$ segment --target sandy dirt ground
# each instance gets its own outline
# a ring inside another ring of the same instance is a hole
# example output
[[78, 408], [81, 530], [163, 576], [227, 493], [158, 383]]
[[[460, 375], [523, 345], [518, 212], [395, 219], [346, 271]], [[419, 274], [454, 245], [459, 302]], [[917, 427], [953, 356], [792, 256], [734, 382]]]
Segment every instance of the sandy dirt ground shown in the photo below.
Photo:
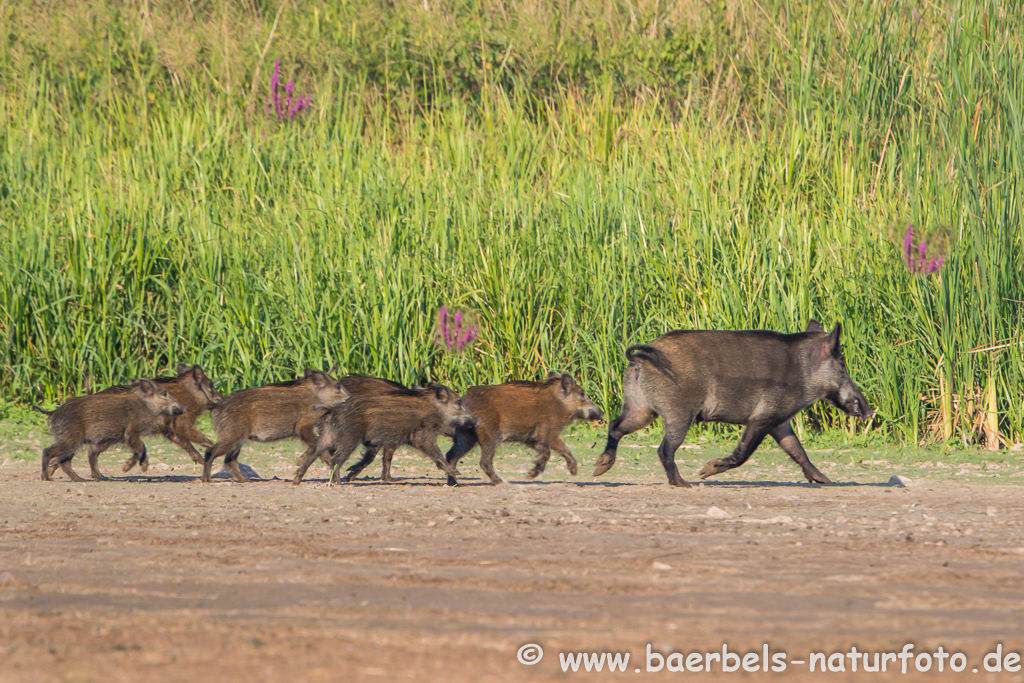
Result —
[[[452, 490], [421, 456], [401, 450], [395, 461], [395, 485], [365, 478], [348, 485], [326, 486], [327, 471], [317, 464], [301, 487], [290, 485], [298, 443], [244, 448], [242, 457], [263, 479], [249, 484], [198, 482], [198, 468], [173, 446], [152, 438], [150, 471], [119, 474], [127, 452], [117, 447], [100, 458], [108, 481], [73, 484], [59, 472], [52, 484], [38, 480], [40, 433], [0, 443], [0, 681], [527, 681], [676, 679], [813, 681], [825, 680], [929, 680], [1022, 681], [1012, 656], [1024, 651], [1024, 456], [1014, 452], [949, 467], [938, 453], [898, 467], [865, 452], [812, 451], [810, 456], [839, 486], [801, 484], [798, 469], [777, 450], [763, 449], [746, 466], [688, 490], [667, 487], [655, 454], [656, 432], [623, 445], [617, 466], [596, 481], [589, 476], [601, 441], [597, 431], [586, 431], [569, 442], [582, 464], [577, 478], [553, 461], [538, 481], [525, 481], [530, 459], [522, 448], [505, 447], [495, 462], [507, 485], [485, 485], [472, 454], [461, 463], [465, 484]], [[678, 454], [682, 472], [691, 481], [705, 460], [725, 454], [726, 444], [689, 446]], [[569, 657], [607, 652], [631, 655], [622, 672], [587, 670], [582, 659], [574, 673]], [[890, 673], [852, 672], [853, 648], [882, 658]], [[911, 645], [908, 675], [900, 675], [901, 660], [884, 658]], [[88, 474], [83, 450], [74, 461], [79, 474]], [[745, 659], [706, 657], [724, 649]], [[906, 487], [889, 482], [893, 474], [905, 476]], [[669, 671], [701, 663], [702, 671]]]

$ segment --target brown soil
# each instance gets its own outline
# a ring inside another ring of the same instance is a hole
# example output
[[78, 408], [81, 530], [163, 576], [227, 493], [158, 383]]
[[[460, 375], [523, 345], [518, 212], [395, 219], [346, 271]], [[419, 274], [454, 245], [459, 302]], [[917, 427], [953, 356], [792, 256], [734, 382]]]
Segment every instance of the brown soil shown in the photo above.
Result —
[[[401, 451], [394, 464], [400, 483], [388, 485], [369, 479], [330, 488], [316, 465], [301, 488], [290, 485], [297, 443], [244, 450], [242, 458], [266, 478], [250, 484], [198, 482], [199, 470], [172, 446], [155, 444], [150, 473], [83, 484], [38, 481], [38, 462], [0, 452], [0, 681], [339, 681], [344, 680], [481, 681], [695, 677], [693, 673], [648, 673], [647, 647], [663, 655], [711, 651], [787, 653], [785, 673], [722, 673], [718, 662], [706, 679], [820, 681], [805, 662], [812, 652], [896, 652], [913, 643], [913, 653], [962, 651], [969, 659], [965, 673], [900, 675], [901, 679], [1023, 680], [1022, 673], [985, 674], [982, 657], [1001, 643], [1004, 654], [1024, 651], [1024, 519], [1019, 466], [995, 463], [958, 471], [927, 465], [859, 467], [859, 457], [810, 453], [826, 474], [846, 483], [831, 488], [798, 483], [799, 470], [776, 453], [758, 453], [746, 467], [689, 490], [668, 488], [648, 442], [633, 447], [604, 478], [590, 479], [596, 436], [571, 444], [584, 470], [576, 478], [554, 463], [536, 483], [522, 479], [530, 461], [521, 449], [502, 449], [495, 465], [509, 483], [497, 488], [483, 483], [473, 453], [461, 464], [465, 485], [452, 490], [423, 458]], [[626, 673], [562, 673], [558, 653], [606, 651], [631, 653]], [[684, 477], [723, 449], [692, 448], [679, 452]], [[516, 660], [520, 646], [541, 644], [545, 657], [530, 667]], [[127, 454], [115, 449], [101, 457], [101, 469], [112, 475]], [[887, 680], [886, 674], [846, 673], [841, 680]], [[909, 488], [889, 485], [892, 473], [909, 476]], [[74, 462], [79, 473], [88, 473], [82, 451]]]

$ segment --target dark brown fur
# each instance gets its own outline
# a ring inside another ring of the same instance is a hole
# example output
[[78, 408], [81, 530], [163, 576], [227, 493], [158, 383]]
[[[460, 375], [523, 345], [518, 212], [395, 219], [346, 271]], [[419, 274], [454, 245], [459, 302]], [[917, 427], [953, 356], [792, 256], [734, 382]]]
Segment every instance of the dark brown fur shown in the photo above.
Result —
[[[591, 420], [602, 419], [603, 413], [586, 395], [584, 391], [569, 374], [560, 374], [552, 372], [545, 381], [513, 381], [498, 385], [471, 386], [463, 396], [463, 402], [480, 422], [473, 430], [459, 430], [445, 459], [454, 467], [479, 442], [481, 450], [480, 467], [494, 484], [503, 483], [492, 465], [498, 443], [509, 441], [523, 443], [537, 451], [538, 456], [527, 478], [533, 479], [543, 472], [553, 450], [564, 458], [569, 472], [574, 476], [577, 471], [577, 462], [561, 438], [560, 433], [575, 419]], [[454, 477], [449, 477], [449, 484], [453, 485], [457, 483]]]
[[[390, 380], [358, 374], [350, 374], [340, 380], [345, 388], [354, 397], [370, 395], [378, 395], [398, 391], [408, 391], [408, 388], [401, 384]], [[390, 474], [393, 457], [398, 446], [386, 446], [381, 449], [382, 467], [380, 479], [385, 482], [390, 482], [394, 481]], [[350, 467], [344, 481], [350, 482], [370, 463], [367, 463], [357, 469], [357, 464]], [[323, 457], [329, 462], [329, 453], [324, 453]]]
[[125, 443], [132, 449], [133, 457], [140, 462], [146, 459], [146, 447], [141, 437], [148, 434], [161, 433], [167, 418], [182, 414], [186, 410], [165, 389], [146, 379], [136, 380], [123, 391], [82, 396], [72, 398], [53, 411], [46, 411], [36, 406], [37, 410], [49, 416], [48, 423], [55, 442], [42, 452], [41, 479], [49, 482], [58, 467], [62, 468], [69, 478], [77, 482], [86, 481], [71, 468], [71, 460], [83, 443], [89, 446], [88, 457], [92, 478], [97, 479], [105, 478], [98, 468], [98, 456], [115, 443]]
[[349, 395], [340, 382], [328, 373], [307, 369], [304, 376], [298, 379], [237, 391], [220, 401], [211, 412], [218, 439], [205, 453], [203, 482], [212, 481], [212, 464], [215, 459], [223, 456], [225, 466], [238, 482], [250, 481], [239, 468], [237, 460], [242, 444], [248, 439], [261, 442], [268, 442], [296, 436], [310, 447], [316, 443], [316, 425], [327, 409], [345, 401]]
[[809, 461], [789, 421], [798, 412], [821, 399], [828, 400], [852, 416], [867, 418], [872, 412], [858, 386], [849, 378], [840, 345], [840, 326], [827, 334], [818, 322], [811, 320], [805, 333], [785, 334], [768, 331], [701, 331], [679, 330], [626, 350], [629, 363], [623, 378], [623, 406], [621, 415], [610, 423], [607, 446], [597, 462], [593, 476], [600, 476], [614, 465], [618, 442], [625, 435], [641, 429], [660, 416], [666, 429], [658, 453], [671, 485], [689, 486], [679, 473], [673, 457], [693, 422], [711, 421], [746, 425], [740, 442], [729, 457], [709, 461], [699, 473], [702, 478], [742, 465], [766, 436], [771, 435], [802, 470], [809, 481], [827, 484], [832, 482]]
[[449, 467], [437, 445], [437, 436], [457, 429], [474, 426], [477, 422], [454, 392], [442, 385], [429, 385], [423, 390], [408, 389], [353, 398], [328, 412], [321, 424], [321, 432], [315, 447], [308, 450], [300, 462], [293, 481], [298, 486], [312, 461], [327, 456], [332, 470], [331, 483], [337, 482], [339, 469], [360, 444], [367, 447], [363, 457], [353, 470], [354, 475], [371, 462], [380, 448], [408, 445], [420, 450], [433, 460], [438, 467], [450, 475], [454, 473], [454, 468]]
[[[196, 426], [196, 420], [200, 415], [214, 406], [223, 398], [216, 390], [199, 365], [178, 364], [176, 376], [156, 378], [151, 380], [158, 386], [164, 389], [186, 409], [184, 413], [166, 419], [160, 434], [183, 449], [195, 463], [203, 464], [205, 458], [191, 445], [195, 443], [205, 448], [213, 445], [213, 441], [199, 431]], [[108, 388], [99, 394], [124, 393], [132, 389], [127, 384]], [[123, 471], [127, 472], [133, 468], [137, 461], [134, 456], [124, 464]], [[144, 473], [148, 468], [148, 458], [137, 462]]]

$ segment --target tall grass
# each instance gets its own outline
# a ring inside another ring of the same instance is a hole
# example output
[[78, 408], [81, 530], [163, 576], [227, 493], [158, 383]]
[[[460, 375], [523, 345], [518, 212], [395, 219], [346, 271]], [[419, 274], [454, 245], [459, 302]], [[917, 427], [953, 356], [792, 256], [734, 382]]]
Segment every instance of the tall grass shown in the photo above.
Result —
[[[800, 2], [536, 3], [492, 0], [272, 5], [261, 10], [214, 3], [202, 7], [77, 1], [46, 22], [29, 2], [0, 5], [12, 27], [0, 64], [5, 75], [0, 112], [0, 388], [20, 401], [50, 401], [129, 377], [159, 373], [180, 361], [201, 363], [224, 391], [289, 377], [306, 365], [378, 374], [406, 382], [436, 379], [456, 386], [540, 376], [551, 368], [573, 371], [608, 411], [617, 409], [624, 348], [678, 327], [803, 329], [809, 317], [843, 325], [849, 367], [879, 412], [871, 426], [893, 439], [985, 438], [984, 426], [1019, 441], [1023, 411], [1021, 185], [1024, 158], [1021, 17], [999, 3]], [[468, 354], [450, 354], [431, 340], [438, 308], [469, 308], [479, 316], [480, 339]], [[311, 110], [287, 123], [262, 113], [275, 59], [313, 99]], [[947, 258], [938, 275], [914, 275], [902, 263], [901, 241], [908, 222]], [[825, 425], [841, 424], [837, 414], [822, 406], [811, 417]]]

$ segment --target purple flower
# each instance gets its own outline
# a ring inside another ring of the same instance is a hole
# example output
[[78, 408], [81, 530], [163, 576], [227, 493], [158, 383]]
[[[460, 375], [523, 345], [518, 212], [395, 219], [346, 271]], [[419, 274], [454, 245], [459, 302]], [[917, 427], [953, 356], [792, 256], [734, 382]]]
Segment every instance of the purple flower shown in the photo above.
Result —
[[478, 338], [478, 328], [465, 320], [467, 316], [460, 310], [451, 315], [447, 307], [443, 306], [439, 310], [437, 327], [434, 337], [437, 344], [450, 351], [459, 352], [468, 349], [469, 345]]
[[923, 238], [915, 253], [913, 246], [913, 235], [912, 224], [908, 222], [907, 229], [903, 242], [903, 249], [904, 261], [909, 270], [913, 273], [927, 275], [937, 272], [942, 266], [944, 262], [943, 257], [933, 257], [928, 260], [926, 239]]
[[284, 86], [285, 95], [282, 99], [280, 80], [280, 61], [276, 61], [270, 84], [270, 96], [266, 102], [266, 113], [270, 116], [275, 116], [282, 121], [292, 121], [300, 113], [311, 106], [311, 96], [295, 97], [293, 80], [289, 80]]

